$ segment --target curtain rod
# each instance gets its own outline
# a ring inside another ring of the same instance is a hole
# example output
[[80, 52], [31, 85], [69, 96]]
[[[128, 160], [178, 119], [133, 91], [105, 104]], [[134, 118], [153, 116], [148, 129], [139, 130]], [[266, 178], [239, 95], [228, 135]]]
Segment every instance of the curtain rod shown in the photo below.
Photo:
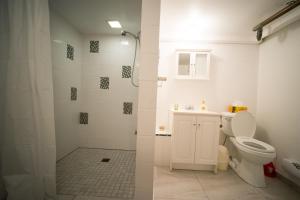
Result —
[[253, 28], [253, 31], [257, 31], [257, 37], [256, 37], [258, 41], [260, 41], [262, 37], [263, 27], [273, 21], [285, 14], [291, 10], [295, 8], [300, 5], [300, 0], [295, 0], [287, 3], [288, 5], [274, 14], [270, 17], [266, 19], [262, 22], [257, 25]]

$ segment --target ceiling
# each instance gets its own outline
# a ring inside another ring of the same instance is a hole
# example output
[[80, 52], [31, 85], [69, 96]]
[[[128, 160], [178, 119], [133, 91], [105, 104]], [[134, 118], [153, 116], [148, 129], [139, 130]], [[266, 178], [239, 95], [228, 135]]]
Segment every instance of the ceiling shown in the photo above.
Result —
[[252, 31], [252, 28], [263, 19], [269, 16], [284, 6], [287, 0], [161, 0], [162, 4], [161, 9], [160, 36], [160, 40], [225, 40], [248, 41], [255, 41], [256, 33]]
[[[252, 28], [263, 19], [269, 16], [282, 7], [290, 0], [161, 0], [160, 40], [225, 40], [248, 41], [256, 41], [255, 36], [256, 33], [252, 31]], [[50, 0], [50, 7], [63, 17], [70, 23], [80, 32], [84, 34], [120, 34], [121, 29], [111, 29], [106, 21], [109, 20], [119, 20], [122, 25], [122, 30], [126, 30], [135, 33], [140, 32], [141, 10], [142, 0]]]
[[[56, 12], [64, 18], [76, 28], [80, 32], [84, 34], [120, 34], [121, 30], [126, 30], [131, 32], [136, 33], [140, 31], [141, 12], [141, 0], [50, 0], [50, 7]], [[122, 26], [122, 29], [111, 29], [107, 23], [107, 20], [119, 20]]]

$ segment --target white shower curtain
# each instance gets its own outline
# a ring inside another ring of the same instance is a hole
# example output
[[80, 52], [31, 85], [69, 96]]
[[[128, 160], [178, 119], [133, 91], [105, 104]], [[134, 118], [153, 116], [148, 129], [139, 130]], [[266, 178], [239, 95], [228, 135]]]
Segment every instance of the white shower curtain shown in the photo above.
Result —
[[[56, 160], [55, 137], [52, 70], [50, 43], [49, 18], [48, 0], [0, 0], [2, 9], [0, 23], [4, 22], [5, 14], [3, 14], [3, 7], [7, 8], [8, 14], [6, 19], [8, 30], [8, 36], [9, 40], [4, 41], [5, 36], [1, 37], [3, 46], [7, 41], [8, 49], [8, 56], [1, 57], [1, 72], [7, 75], [0, 77], [3, 83], [5, 79], [5, 88], [0, 89], [5, 100], [2, 103], [4, 110], [1, 114], [4, 119], [4, 123], [1, 129], [1, 168], [2, 178], [5, 188], [8, 193], [8, 200], [32, 200], [55, 199], [55, 166]], [[3, 29], [0, 36], [5, 35]]]

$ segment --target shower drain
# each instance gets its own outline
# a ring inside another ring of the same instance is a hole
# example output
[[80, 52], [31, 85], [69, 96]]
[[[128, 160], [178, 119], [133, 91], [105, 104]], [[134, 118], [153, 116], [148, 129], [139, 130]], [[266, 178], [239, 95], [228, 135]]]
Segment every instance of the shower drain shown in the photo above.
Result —
[[103, 162], [109, 162], [110, 160], [110, 158], [104, 158], [100, 161]]

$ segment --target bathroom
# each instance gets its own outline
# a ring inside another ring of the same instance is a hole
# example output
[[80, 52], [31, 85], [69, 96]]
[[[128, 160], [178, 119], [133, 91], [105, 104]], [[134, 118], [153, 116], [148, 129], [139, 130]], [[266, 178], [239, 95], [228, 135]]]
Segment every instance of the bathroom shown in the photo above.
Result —
[[[300, 19], [300, 1], [282, 0], [231, 0], [227, 1], [187, 0], [45, 0], [34, 1], [0, 0], [0, 67], [1, 157], [0, 199], [24, 199], [33, 200], [48, 199], [71, 200], [172, 199], [176, 200], [211, 199], [300, 199], [299, 152], [299, 117], [300, 110], [299, 95]], [[268, 164], [267, 168], [273, 177], [264, 176], [263, 165]], [[243, 111], [233, 113], [232, 106]], [[221, 166], [221, 156], [227, 161]], [[271, 16], [272, 20], [260, 25]], [[283, 9], [288, 12], [278, 16]]]

